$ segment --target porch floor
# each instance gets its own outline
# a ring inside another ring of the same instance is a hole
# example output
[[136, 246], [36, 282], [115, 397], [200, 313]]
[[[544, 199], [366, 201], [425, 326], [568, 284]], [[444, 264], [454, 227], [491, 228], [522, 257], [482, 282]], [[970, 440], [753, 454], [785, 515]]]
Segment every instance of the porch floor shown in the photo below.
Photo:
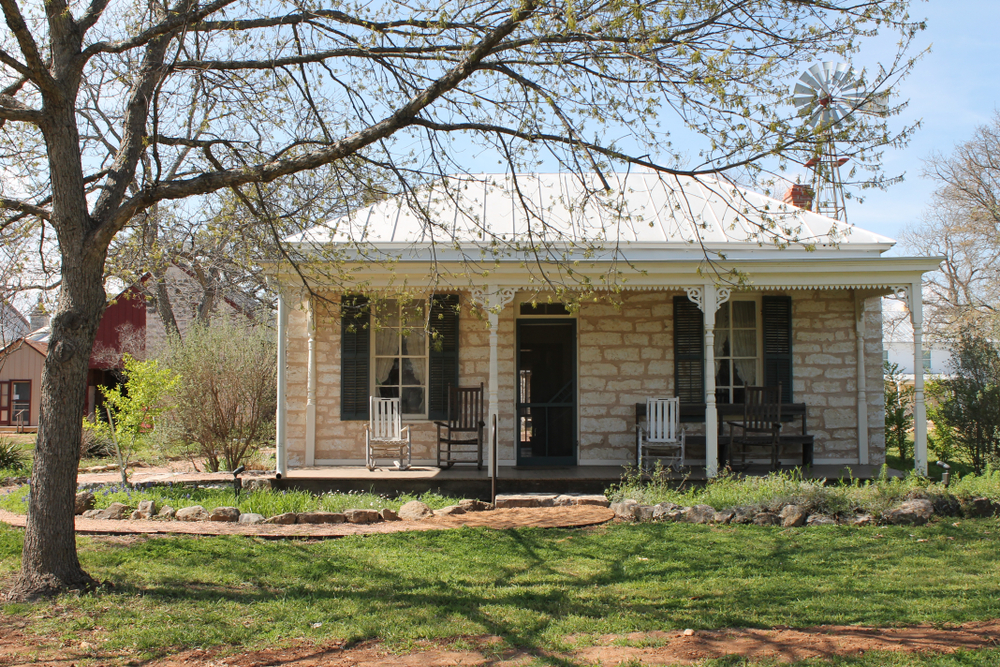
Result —
[[[392, 467], [380, 467], [371, 472], [362, 466], [326, 466], [294, 469], [273, 484], [278, 488], [306, 490], [317, 493], [332, 491], [372, 492], [390, 495], [436, 491], [446, 495], [490, 499], [491, 481], [485, 466], [481, 471], [471, 467], [455, 467], [445, 470], [427, 466], [416, 466], [402, 472]], [[497, 493], [602, 493], [611, 485], [620, 482], [625, 470], [622, 466], [577, 466], [534, 468], [498, 467]], [[805, 471], [804, 476], [809, 479], [837, 480], [841, 478], [870, 479], [880, 474], [881, 466], [867, 465], [816, 465]], [[670, 478], [679, 482], [685, 479], [690, 482], [703, 483], [707, 480], [704, 467], [687, 468], [686, 473], [673, 473]], [[768, 465], [750, 465], [742, 474], [750, 476], [767, 475]], [[901, 471], [889, 470], [891, 476], [902, 476]]]

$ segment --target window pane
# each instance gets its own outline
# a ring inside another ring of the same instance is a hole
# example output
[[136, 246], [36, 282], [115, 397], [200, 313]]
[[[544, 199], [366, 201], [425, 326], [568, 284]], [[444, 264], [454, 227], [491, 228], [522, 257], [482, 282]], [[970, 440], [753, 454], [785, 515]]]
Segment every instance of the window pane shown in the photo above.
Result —
[[423, 300], [407, 303], [401, 310], [400, 325], [409, 329], [418, 328], [422, 329], [425, 325]]
[[728, 329], [730, 325], [729, 308], [731, 304], [727, 302], [721, 305], [716, 313], [715, 322], [715, 328], [720, 329]]
[[399, 358], [377, 358], [375, 365], [375, 378], [377, 386], [388, 385], [399, 385]]
[[377, 397], [382, 398], [394, 398], [399, 397], [399, 386], [382, 386], [377, 388], [376, 393]]
[[379, 329], [376, 333], [376, 347], [375, 352], [376, 356], [394, 356], [398, 354], [399, 350], [399, 330], [395, 329]]
[[734, 386], [752, 385], [756, 384], [756, 359], [733, 359], [734, 371]]
[[756, 328], [756, 302], [752, 301], [736, 301], [732, 303], [733, 328]]
[[402, 374], [400, 384], [405, 385], [423, 385], [425, 376], [424, 369], [425, 360], [422, 358], [413, 359], [405, 357], [402, 361]]
[[403, 387], [401, 393], [401, 410], [403, 414], [422, 414], [424, 411], [424, 392], [423, 388], [417, 387]]
[[402, 338], [402, 348], [401, 352], [403, 355], [416, 356], [422, 356], [426, 354], [426, 332], [422, 329], [411, 329], [409, 330], [404, 330]]
[[716, 375], [716, 383], [718, 387], [726, 387], [730, 385], [731, 374], [730, 371], [730, 360], [722, 360], [721, 362], [717, 362], [718, 371]]
[[756, 329], [750, 329], [748, 330], [735, 330], [733, 333], [733, 357], [755, 357], [757, 349], [756, 338]]

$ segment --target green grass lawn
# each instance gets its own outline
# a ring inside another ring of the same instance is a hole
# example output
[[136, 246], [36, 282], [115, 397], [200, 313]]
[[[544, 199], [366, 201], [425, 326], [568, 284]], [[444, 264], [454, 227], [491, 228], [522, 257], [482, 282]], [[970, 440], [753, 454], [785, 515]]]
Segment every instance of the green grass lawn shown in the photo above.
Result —
[[[31, 618], [32, 630], [56, 638], [100, 627], [110, 649], [128, 649], [156, 657], [182, 647], [230, 646], [237, 650], [305, 640], [383, 640], [401, 651], [421, 639], [446, 640], [481, 634], [498, 634], [509, 646], [552, 651], [566, 650], [569, 634], [583, 644], [606, 633], [696, 628], [803, 626], [822, 624], [896, 625], [922, 623], [946, 624], [1000, 618], [1000, 522], [992, 520], [940, 521], [927, 527], [831, 527], [795, 529], [677, 524], [614, 525], [584, 530], [461, 530], [354, 537], [322, 541], [271, 541], [238, 537], [157, 537], [126, 544], [110, 539], [79, 538], [81, 562], [92, 575], [114, 585], [99, 593], [33, 605], [5, 605], [3, 612]], [[954, 657], [912, 658], [874, 662], [866, 656], [837, 664], [1000, 664], [1000, 653], [979, 650], [955, 663]], [[11, 576], [18, 566], [22, 533], [0, 525], [0, 578]]]

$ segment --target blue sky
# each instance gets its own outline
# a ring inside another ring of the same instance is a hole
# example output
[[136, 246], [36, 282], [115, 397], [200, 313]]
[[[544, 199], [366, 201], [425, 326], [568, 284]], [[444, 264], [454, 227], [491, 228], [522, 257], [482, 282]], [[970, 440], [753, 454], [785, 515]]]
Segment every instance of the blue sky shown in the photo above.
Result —
[[[917, 39], [917, 47], [931, 46], [931, 51], [917, 64], [913, 74], [900, 85], [900, 95], [911, 103], [902, 116], [904, 120], [921, 120], [923, 124], [905, 149], [885, 151], [884, 162], [886, 172], [892, 174], [905, 173], [905, 181], [884, 191], [867, 191], [863, 204], [848, 202], [848, 220], [860, 227], [896, 238], [904, 227], [919, 222], [921, 214], [928, 206], [933, 183], [921, 177], [922, 161], [935, 152], [949, 154], [955, 145], [969, 139], [977, 126], [987, 123], [1000, 107], [1000, 43], [996, 31], [1000, 23], [1000, 0], [932, 0], [928, 2], [914, 2], [910, 14], [915, 18], [927, 18], [927, 28]], [[861, 53], [854, 64], [864, 66], [872, 64], [880, 55], [878, 49]], [[897, 248], [891, 254], [906, 254]], [[868, 53], [874, 57], [868, 62]]]

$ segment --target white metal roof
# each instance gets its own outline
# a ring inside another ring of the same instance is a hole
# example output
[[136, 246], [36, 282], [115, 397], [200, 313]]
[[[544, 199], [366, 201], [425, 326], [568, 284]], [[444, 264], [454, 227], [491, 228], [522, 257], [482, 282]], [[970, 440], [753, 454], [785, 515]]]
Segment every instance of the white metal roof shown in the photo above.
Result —
[[[567, 174], [471, 175], [453, 176], [411, 196], [385, 200], [286, 239], [293, 244], [364, 245], [388, 251], [409, 249], [413, 260], [432, 245], [438, 253], [461, 252], [507, 244], [599, 247], [635, 260], [691, 258], [691, 252], [717, 251], [731, 257], [762, 257], [778, 251], [784, 259], [810, 251], [839, 257], [876, 257], [895, 244], [892, 239], [806, 211], [724, 181], [701, 177], [674, 177], [654, 173], [606, 174], [610, 192], [604, 192], [597, 174]], [[794, 240], [782, 249], [782, 238]]]

